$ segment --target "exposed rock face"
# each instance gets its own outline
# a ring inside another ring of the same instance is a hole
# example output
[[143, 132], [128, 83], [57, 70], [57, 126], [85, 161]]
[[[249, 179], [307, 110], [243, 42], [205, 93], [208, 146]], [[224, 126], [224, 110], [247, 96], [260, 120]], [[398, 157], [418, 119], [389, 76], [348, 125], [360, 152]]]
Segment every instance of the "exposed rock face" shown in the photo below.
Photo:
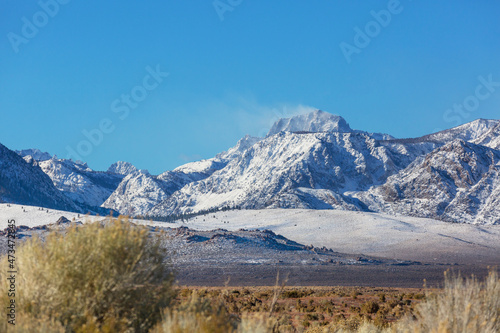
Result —
[[459, 140], [455, 140], [418, 159], [406, 168], [388, 179], [385, 184], [374, 188], [366, 192], [359, 192], [355, 196], [367, 204], [370, 209], [377, 211], [432, 218], [455, 222], [500, 224], [500, 152], [486, 147]]

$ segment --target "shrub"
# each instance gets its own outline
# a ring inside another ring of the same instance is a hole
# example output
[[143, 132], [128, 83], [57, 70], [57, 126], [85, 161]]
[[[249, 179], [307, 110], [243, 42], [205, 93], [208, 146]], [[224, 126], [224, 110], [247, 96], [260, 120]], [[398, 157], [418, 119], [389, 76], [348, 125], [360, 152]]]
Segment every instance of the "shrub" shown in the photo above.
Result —
[[420, 303], [417, 307], [417, 320], [413, 325], [424, 332], [500, 332], [500, 280], [496, 271], [490, 271], [484, 283], [477, 281], [474, 277], [463, 280], [460, 275], [451, 275], [449, 272], [445, 273], [445, 284], [443, 292], [427, 297], [425, 302]]
[[[18, 285], [16, 299], [20, 311], [34, 317], [43, 316], [57, 320], [70, 330], [98, 331], [102, 327], [114, 331], [132, 330], [137, 331], [147, 331], [160, 317], [162, 309], [168, 305], [173, 295], [172, 289], [173, 275], [166, 260], [167, 255], [158, 238], [150, 235], [145, 227], [134, 226], [122, 217], [106, 223], [91, 223], [80, 226], [72, 225], [64, 232], [51, 231], [44, 242], [35, 236], [19, 247], [16, 254], [18, 269]], [[6, 280], [2, 279], [0, 283], [2, 290], [6, 290]], [[7, 265], [2, 263], [1, 268], [4, 276]], [[2, 304], [8, 301], [3, 295]]]
[[186, 302], [182, 304], [176, 309], [167, 309], [164, 314], [162, 322], [155, 327], [152, 331], [154, 333], [182, 333], [187, 332], [192, 333], [196, 332], [203, 333], [207, 332], [214, 333], [228, 333], [235, 332], [238, 325], [237, 318], [229, 313], [223, 303], [220, 302], [214, 306], [210, 304], [209, 300], [201, 298], [199, 293], [193, 292], [191, 298]]
[[367, 301], [361, 305], [361, 311], [368, 314], [372, 314], [377, 313], [380, 307], [379, 308], [379, 304], [373, 301]]

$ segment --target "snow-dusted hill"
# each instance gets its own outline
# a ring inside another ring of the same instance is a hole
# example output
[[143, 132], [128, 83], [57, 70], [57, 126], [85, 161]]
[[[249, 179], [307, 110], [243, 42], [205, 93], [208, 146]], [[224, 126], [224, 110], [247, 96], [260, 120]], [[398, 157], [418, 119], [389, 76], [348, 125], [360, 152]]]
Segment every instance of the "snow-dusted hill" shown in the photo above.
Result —
[[[219, 212], [201, 215], [173, 223], [132, 220], [136, 223], [154, 226], [176, 228], [182, 226], [198, 230], [218, 230], [221, 234], [224, 230], [235, 231], [240, 229], [253, 230], [270, 230], [289, 239], [305, 245], [330, 248], [337, 252], [378, 256], [391, 259], [398, 259], [440, 263], [470, 263], [488, 265], [498, 265], [500, 261], [500, 225], [481, 226], [468, 224], [449, 223], [438, 220], [374, 213], [332, 210], [277, 209], [266, 209], [262, 210], [238, 210]], [[85, 216], [80, 214], [49, 209], [40, 210], [39, 207], [0, 204], [0, 230], [6, 229], [8, 219], [15, 218], [18, 226], [36, 227], [55, 223], [62, 216], [71, 221], [100, 221], [103, 217]]]
[[[204, 230], [218, 228], [230, 230], [247, 229], [269, 230], [302, 244], [326, 247], [342, 253], [359, 253], [387, 258], [447, 263], [484, 263], [497, 266], [500, 262], [500, 225], [485, 225], [481, 226], [461, 223], [449, 223], [433, 219], [410, 217], [375, 213], [332, 210], [280, 209], [266, 209], [264, 210], [237, 210], [212, 213], [191, 218], [184, 222], [178, 222], [172, 225], [183, 225], [192, 229]], [[159, 221], [152, 225], [163, 225]]]

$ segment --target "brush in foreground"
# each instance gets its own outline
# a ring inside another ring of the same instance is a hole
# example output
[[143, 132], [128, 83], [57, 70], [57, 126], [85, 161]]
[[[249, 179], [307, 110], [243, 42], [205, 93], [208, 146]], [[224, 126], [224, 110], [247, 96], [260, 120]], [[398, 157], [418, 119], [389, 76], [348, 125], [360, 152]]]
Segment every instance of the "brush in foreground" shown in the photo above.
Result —
[[[34, 318], [52, 318], [69, 330], [88, 332], [105, 330], [118, 332], [127, 330], [146, 331], [160, 319], [161, 312], [169, 303], [172, 297], [172, 271], [166, 262], [167, 255], [158, 238], [151, 236], [147, 229], [130, 223], [126, 219], [118, 218], [106, 223], [91, 223], [79, 226], [71, 226], [64, 232], [52, 231], [44, 241], [36, 237], [27, 241], [19, 247], [16, 254], [18, 268], [16, 301], [19, 313]], [[7, 272], [6, 257], [0, 268], [3, 277]], [[7, 290], [6, 279], [2, 278], [0, 284], [1, 290]], [[1, 305], [9, 301], [3, 293], [0, 297]], [[0, 320], [1, 329], [6, 328], [6, 323]]]

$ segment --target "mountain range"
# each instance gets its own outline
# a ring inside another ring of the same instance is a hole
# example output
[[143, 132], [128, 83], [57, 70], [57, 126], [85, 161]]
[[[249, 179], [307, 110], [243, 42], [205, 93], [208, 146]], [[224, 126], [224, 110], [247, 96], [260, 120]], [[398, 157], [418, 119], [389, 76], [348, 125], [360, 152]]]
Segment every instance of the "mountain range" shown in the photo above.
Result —
[[35, 148], [14, 152], [0, 145], [0, 201], [82, 212], [101, 212], [112, 210], [126, 215], [162, 217], [218, 209], [300, 208], [315, 209], [335, 209], [380, 212], [430, 218], [459, 223], [500, 224], [500, 121], [479, 119], [457, 127], [417, 138], [398, 139], [383, 133], [372, 133], [352, 129], [342, 117], [318, 110], [307, 114], [279, 120], [274, 124], [265, 138], [245, 136], [232, 148], [210, 159], [189, 163], [158, 175], [152, 175], [146, 170], [139, 170], [128, 162], [116, 162], [105, 172], [91, 170], [85, 163], [58, 158]]

